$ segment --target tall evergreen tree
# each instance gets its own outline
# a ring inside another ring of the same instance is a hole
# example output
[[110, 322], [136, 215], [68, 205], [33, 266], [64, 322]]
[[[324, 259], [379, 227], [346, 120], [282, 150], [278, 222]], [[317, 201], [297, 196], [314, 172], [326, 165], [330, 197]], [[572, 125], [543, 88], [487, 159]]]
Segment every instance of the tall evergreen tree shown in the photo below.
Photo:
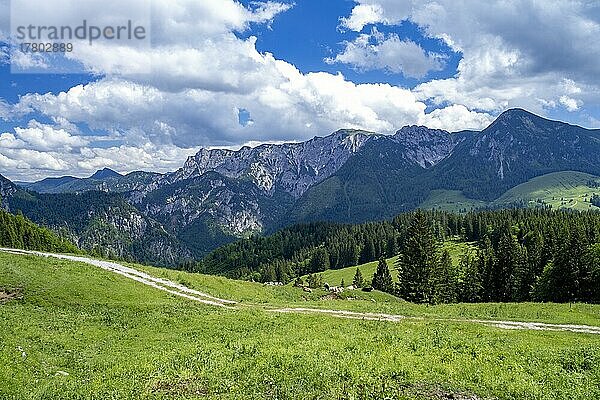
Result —
[[480, 245], [478, 252], [478, 270], [482, 275], [482, 299], [485, 301], [492, 301], [494, 294], [494, 285], [493, 278], [495, 274], [494, 270], [496, 262], [495, 259], [495, 253], [490, 239], [487, 235]]
[[324, 247], [319, 247], [314, 253], [311, 259], [310, 264], [310, 268], [311, 272], [321, 272], [329, 269], [330, 265], [329, 253], [327, 251]]
[[375, 258], [375, 254], [376, 252], [374, 243], [372, 238], [368, 238], [365, 243], [365, 244], [361, 253], [360, 260], [361, 263], [366, 263], [371, 261]]
[[470, 251], [465, 252], [462, 256], [459, 264], [460, 276], [458, 283], [458, 300], [462, 302], [467, 302], [472, 303], [481, 301], [483, 289], [482, 275], [479, 270], [479, 264]]
[[405, 246], [403, 250], [399, 255], [396, 265], [398, 270], [398, 274], [399, 282], [398, 287], [400, 296], [408, 301], [420, 303], [433, 301], [432, 295], [431, 278], [433, 272], [438, 262], [438, 244], [434, 236], [429, 222], [425, 213], [419, 210], [415, 213], [413, 218], [407, 231], [407, 236]]
[[590, 283], [589, 285], [590, 289], [590, 298], [592, 302], [600, 303], [600, 242], [590, 247], [589, 254], [589, 258], [591, 266]]
[[515, 237], [509, 232], [504, 232], [500, 238], [497, 255], [496, 264], [492, 272], [492, 300], [505, 302], [510, 301], [515, 290], [515, 273], [517, 266], [520, 261], [520, 252], [519, 245]]
[[431, 283], [433, 287], [433, 302], [438, 303], [451, 303], [456, 302], [457, 296], [457, 288], [456, 275], [451, 256], [448, 250], [444, 250], [441, 257], [438, 265], [431, 278]]
[[558, 302], [564, 302], [576, 300], [580, 296], [581, 280], [582, 276], [588, 268], [585, 261], [585, 256], [588, 250], [588, 246], [587, 241], [581, 227], [575, 226], [573, 230], [569, 233], [565, 233], [565, 239], [554, 259], [552, 272], [553, 274], [551, 281], [555, 286], [552, 288], [553, 296], [552, 300]]
[[394, 286], [392, 277], [390, 273], [389, 268], [386, 261], [384, 257], [381, 257], [379, 260], [376, 272], [374, 273], [372, 281], [372, 287], [377, 290], [392, 294], [394, 291]]
[[527, 248], [522, 246], [516, 245], [516, 257], [514, 273], [511, 285], [513, 292], [510, 298], [510, 301], [524, 302], [530, 300], [531, 293], [533, 286], [531, 270], [532, 268], [529, 264]]

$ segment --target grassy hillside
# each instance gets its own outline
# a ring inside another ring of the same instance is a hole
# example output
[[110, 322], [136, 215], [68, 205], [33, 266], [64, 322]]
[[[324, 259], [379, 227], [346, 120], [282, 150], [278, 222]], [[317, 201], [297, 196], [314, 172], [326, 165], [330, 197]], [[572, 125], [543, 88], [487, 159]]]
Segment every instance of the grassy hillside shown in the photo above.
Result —
[[590, 204], [590, 199], [593, 194], [600, 194], [600, 187], [589, 187], [592, 181], [600, 186], [600, 177], [581, 172], [565, 171], [543, 175], [532, 179], [509, 190], [496, 200], [488, 203], [467, 198], [461, 191], [445, 190], [433, 190], [425, 201], [418, 206], [423, 209], [432, 209], [453, 212], [459, 212], [475, 210], [480, 208], [491, 207], [497, 208], [523, 205], [531, 207], [550, 206], [554, 209], [572, 209], [581, 211], [592, 210], [600, 210], [595, 206]]
[[[361, 273], [367, 282], [371, 281], [373, 275], [377, 269], [378, 261], [367, 263], [355, 267], [351, 267], [335, 270], [327, 270], [321, 273], [323, 277], [323, 282], [327, 282], [331, 285], [336, 286], [340, 285], [342, 278], [347, 286], [351, 285], [357, 268], [361, 271]], [[441, 248], [443, 250], [448, 250], [453, 260], [454, 265], [458, 265], [460, 259], [465, 252], [470, 249], [475, 251], [475, 244], [462, 242], [455, 240], [451, 240], [444, 243]], [[397, 278], [397, 271], [395, 265], [398, 257], [393, 257], [386, 260], [389, 267], [392, 277], [396, 282]], [[307, 275], [302, 278], [306, 279]]]
[[[327, 270], [321, 273], [323, 277], [323, 282], [326, 282], [333, 286], [339, 286], [341, 283], [342, 278], [346, 286], [351, 285], [357, 268], [360, 270], [362, 275], [367, 282], [371, 282], [370, 281], [377, 268], [378, 261], [367, 263], [358, 266], [345, 268], [336, 270]], [[393, 278], [397, 279], [397, 272], [394, 266], [397, 256], [386, 260]], [[302, 278], [306, 279], [306, 275]]]
[[0, 300], [0, 399], [196, 399], [315, 399], [319, 398], [362, 399], [438, 399], [465, 392], [482, 398], [515, 399], [587, 399], [600, 397], [600, 337], [563, 332], [511, 331], [463, 322], [435, 321], [430, 315], [477, 315], [483, 318], [492, 313], [498, 318], [536, 316], [542, 321], [600, 324], [599, 307], [580, 305], [462, 305], [435, 307], [416, 306], [397, 301], [386, 302], [303, 299], [303, 293], [295, 288], [268, 288], [260, 285], [179, 272], [145, 268], [224, 297], [315, 307], [347, 304], [377, 310], [388, 309], [424, 317], [395, 323], [339, 319], [334, 317], [269, 313], [259, 307], [239, 306], [237, 310], [226, 310], [194, 303], [84, 264], [35, 257], [0, 254], [0, 291], [21, 293], [11, 301]]
[[425, 201], [419, 205], [419, 208], [426, 209], [447, 211], [450, 212], [460, 212], [476, 210], [487, 206], [487, 202], [467, 198], [461, 191], [451, 190], [432, 190]]
[[570, 171], [548, 174], [535, 178], [508, 191], [498, 199], [492, 203], [495, 206], [500, 206], [513, 204], [522, 201], [532, 206], [549, 205], [555, 209], [566, 208], [584, 211], [591, 209], [600, 209], [590, 204], [590, 199], [593, 194], [600, 194], [600, 188], [594, 188], [589, 186], [589, 182], [596, 182], [600, 183], [600, 178], [586, 173]]

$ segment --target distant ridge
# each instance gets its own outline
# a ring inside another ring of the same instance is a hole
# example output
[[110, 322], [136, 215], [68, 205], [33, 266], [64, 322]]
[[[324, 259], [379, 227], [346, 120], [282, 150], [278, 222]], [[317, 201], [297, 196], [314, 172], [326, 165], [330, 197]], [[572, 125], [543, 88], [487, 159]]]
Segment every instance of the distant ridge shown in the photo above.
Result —
[[100, 170], [99, 170], [93, 174], [90, 178], [91, 179], [102, 180], [110, 178], [122, 177], [123, 175], [109, 168], [104, 168]]
[[[108, 168], [101, 169], [89, 178], [56, 178], [22, 186], [46, 194], [79, 194], [94, 191], [115, 195], [129, 206], [119, 202], [119, 209], [131, 217], [110, 221], [112, 213], [101, 214], [98, 221], [116, 231], [123, 230], [123, 220], [128, 223], [147, 254], [163, 258], [168, 255], [170, 264], [182, 254], [191, 254], [195, 259], [225, 243], [254, 234], [268, 234], [292, 224], [319, 221], [355, 223], [385, 219], [419, 207], [436, 208], [443, 205], [463, 210], [489, 206], [510, 190], [537, 177], [567, 171], [589, 174], [583, 181], [578, 178], [572, 195], [595, 193], [585, 187], [595, 188], [600, 174], [600, 130], [592, 130], [544, 118], [521, 109], [512, 109], [504, 112], [488, 127], [480, 131], [451, 132], [419, 126], [405, 126], [392, 136], [357, 130], [339, 130], [326, 137], [316, 137], [300, 143], [265, 144], [252, 148], [247, 146], [236, 151], [224, 149], [203, 149], [185, 161], [180, 169], [171, 173], [134, 172], [124, 176]], [[557, 180], [541, 179], [510, 192], [510, 204], [536, 205], [539, 195], [532, 199], [527, 192], [540, 184], [551, 185]], [[145, 229], [155, 223], [154, 236], [162, 230], [169, 237], [148, 249], [149, 234]], [[34, 204], [23, 204], [23, 213], [36, 221], [49, 221], [46, 214], [33, 215]], [[79, 215], [92, 215], [99, 195], [89, 194], [93, 202]], [[81, 202], [82, 196], [64, 196], [61, 205], [72, 208], [67, 201]], [[574, 199], [578, 208], [593, 209], [581, 196]], [[57, 226], [78, 226], [79, 221], [55, 221]], [[113, 232], [106, 235], [107, 241], [115, 241]], [[562, 175], [560, 182], [574, 181]], [[551, 187], [552, 194], [561, 192]], [[183, 247], [181, 252], [173, 243]]]

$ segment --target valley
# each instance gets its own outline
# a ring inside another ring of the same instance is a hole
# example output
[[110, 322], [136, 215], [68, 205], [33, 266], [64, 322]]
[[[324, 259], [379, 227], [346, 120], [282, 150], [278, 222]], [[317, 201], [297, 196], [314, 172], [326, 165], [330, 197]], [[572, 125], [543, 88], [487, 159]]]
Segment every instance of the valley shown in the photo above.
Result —
[[138, 171], [123, 175], [105, 167], [88, 178], [60, 177], [16, 185], [4, 178], [0, 179], [0, 191], [3, 207], [26, 216], [77, 243], [81, 248], [99, 255], [172, 267], [191, 261], [198, 261], [220, 246], [254, 235], [268, 235], [295, 224], [322, 221], [338, 223], [360, 223], [392, 218], [398, 214], [418, 208], [460, 212], [511, 207], [551, 207], [557, 209], [598, 210], [589, 197], [597, 192], [600, 173], [600, 132], [546, 119], [521, 109], [505, 111], [485, 130], [453, 132], [413, 126], [404, 127], [391, 136], [356, 130], [339, 130], [330, 135], [298, 143], [266, 144], [234, 150], [204, 149], [188, 159], [179, 170], [165, 174]]

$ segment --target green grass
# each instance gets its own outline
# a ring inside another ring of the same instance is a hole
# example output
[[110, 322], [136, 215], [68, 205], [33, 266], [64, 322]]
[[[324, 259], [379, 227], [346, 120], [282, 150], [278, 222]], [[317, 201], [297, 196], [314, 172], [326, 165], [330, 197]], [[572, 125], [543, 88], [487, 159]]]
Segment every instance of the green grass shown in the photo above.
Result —
[[465, 242], [458, 238], [452, 238], [443, 242], [441, 249], [448, 251], [453, 261], [453, 265], [457, 266], [462, 258], [466, 253], [471, 252], [474, 256], [477, 249], [476, 242]]
[[[321, 273], [323, 277], [323, 282], [326, 282], [333, 286], [339, 286], [343, 278], [346, 287], [351, 285], [357, 268], [358, 268], [366, 281], [370, 282], [377, 268], [378, 261], [375, 261], [357, 266], [334, 270], [333, 269], [327, 270]], [[460, 259], [465, 252], [469, 250], [476, 250], [474, 243], [469, 243], [461, 242], [457, 237], [444, 242], [441, 248], [443, 250], [448, 250], [453, 260], [454, 265], [458, 265]], [[393, 257], [386, 260], [393, 279], [396, 280], [398, 274], [395, 265], [398, 257]], [[307, 275], [302, 278], [306, 280]]]
[[429, 196], [423, 203], [419, 205], [419, 208], [452, 212], [460, 212], [464, 210], [469, 211], [487, 206], [487, 202], [467, 198], [461, 191], [451, 190], [432, 190]]
[[[323, 282], [329, 283], [332, 286], [339, 286], [341, 283], [342, 278], [346, 286], [351, 285], [357, 268], [360, 270], [365, 281], [370, 282], [377, 268], [378, 261], [368, 263], [357, 266], [349, 267], [335, 270], [331, 269], [320, 273], [323, 277]], [[386, 260], [393, 278], [397, 279], [397, 272], [395, 268], [395, 263], [398, 257], [394, 257]], [[306, 276], [303, 276], [304, 280], [306, 280]]]
[[257, 307], [241, 307], [237, 310], [223, 310], [179, 298], [91, 266], [43, 258], [0, 254], [0, 288], [21, 288], [25, 298], [0, 304], [0, 399], [390, 399], [437, 398], [434, 394], [466, 392], [485, 398], [512, 399], [588, 399], [600, 397], [600, 337], [562, 332], [510, 331], [468, 323], [437, 321], [432, 316], [512, 317], [600, 325], [599, 306], [539, 304], [417, 306], [398, 301], [304, 299], [302, 291], [291, 287], [268, 288], [261, 285], [179, 272], [145, 268], [227, 298], [244, 299], [245, 304], [255, 301], [310, 306], [343, 306], [403, 312], [425, 317], [396, 323], [340, 319], [324, 316], [274, 314]]
[[418, 206], [423, 209], [431, 209], [455, 212], [468, 211], [490, 206], [497, 207], [513, 205], [523, 202], [531, 207], [550, 206], [554, 209], [572, 209], [582, 211], [600, 209], [590, 203], [590, 198], [595, 194], [600, 194], [600, 188], [592, 188], [588, 186], [589, 181], [600, 182], [600, 177], [576, 171], [564, 171], [544, 175], [530, 180], [509, 190], [496, 200], [490, 203], [472, 199], [465, 197], [461, 191], [445, 190], [433, 190], [425, 201]]
[[583, 211], [592, 209], [599, 210], [599, 208], [590, 204], [590, 199], [593, 194], [600, 194], [600, 189], [596, 188], [591, 188], [587, 185], [590, 180], [600, 182], [600, 178], [585, 173], [570, 171], [549, 174], [534, 178], [527, 182], [509, 190], [492, 204], [498, 206], [510, 204], [520, 201], [524, 201], [532, 206], [549, 205], [554, 209], [566, 208]]

